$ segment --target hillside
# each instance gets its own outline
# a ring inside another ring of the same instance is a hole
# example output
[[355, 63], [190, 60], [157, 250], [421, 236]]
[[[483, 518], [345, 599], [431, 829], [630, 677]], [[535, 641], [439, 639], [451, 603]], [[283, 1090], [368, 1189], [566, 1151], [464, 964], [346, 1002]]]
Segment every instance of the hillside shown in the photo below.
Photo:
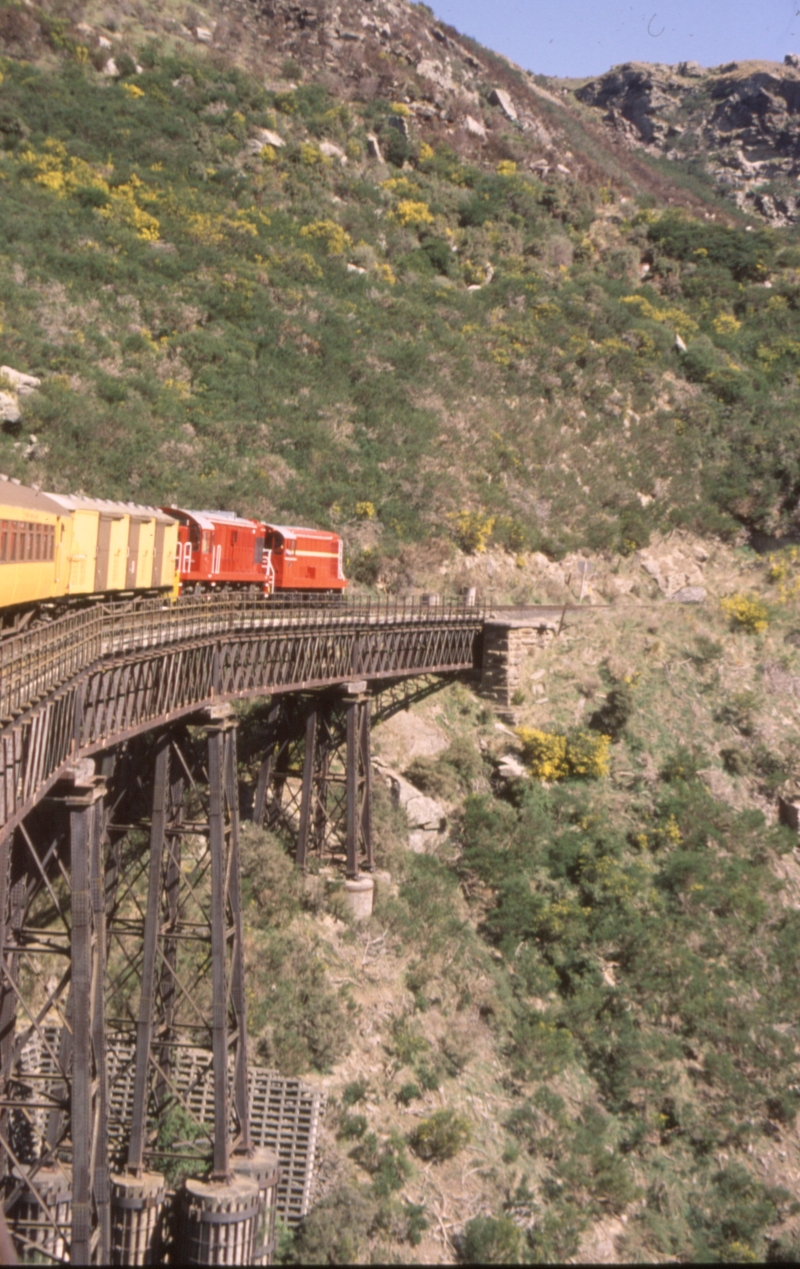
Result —
[[12, 402], [0, 435], [0, 467], [30, 482], [112, 496], [225, 507], [342, 528], [357, 577], [414, 579], [414, 543], [438, 541], [440, 554], [487, 539], [516, 553], [539, 549], [555, 557], [576, 546], [622, 553], [645, 545], [652, 530], [682, 526], [726, 535], [793, 533], [800, 478], [790, 419], [797, 394], [799, 262], [793, 232], [748, 223], [702, 172], [619, 139], [598, 110], [439, 26], [423, 5], [250, 5], [243, 2], [216, 9], [5, 5], [0, 16], [3, 61], [0, 103], [3, 254], [0, 263], [2, 363], [43, 380], [39, 390]]
[[[331, 1097], [316, 1206], [302, 1231], [282, 1238], [283, 1263], [797, 1260], [800, 1078], [795, 992], [800, 947], [798, 834], [778, 824], [777, 798], [798, 792], [800, 445], [800, 247], [795, 161], [797, 65], [620, 66], [589, 82], [545, 81], [481, 47], [405, 0], [226, 0], [197, 7], [144, 0], [23, 0], [0, 6], [0, 471], [54, 490], [230, 510], [339, 529], [355, 589], [397, 593], [474, 586], [502, 603], [583, 601], [586, 611], [528, 655], [511, 707], [498, 713], [463, 684], [452, 684], [375, 728], [378, 895], [374, 917], [357, 927], [325, 871], [299, 881], [282, 841], [247, 828], [244, 843], [250, 1031], [257, 1059], [325, 1084]], [[253, 779], [263, 714], [242, 709], [241, 781]]]
[[[292, 1072], [313, 1069], [330, 1096], [317, 1206], [282, 1256], [289, 1263], [792, 1262], [799, 1255], [800, 1077], [796, 1007], [800, 857], [797, 832], [777, 824], [776, 794], [796, 790], [800, 699], [797, 551], [763, 564], [752, 552], [686, 542], [709, 598], [704, 606], [628, 598], [572, 621], [524, 662], [512, 727], [461, 685], [452, 685], [374, 728], [380, 863], [375, 914], [366, 925], [353, 926], [336, 885], [316, 875], [299, 884], [282, 843], [250, 829], [246, 846], [253, 1038], [261, 1058]], [[620, 594], [638, 583], [642, 565], [629, 560], [614, 577]], [[653, 564], [677, 557], [676, 540], [651, 552]], [[258, 710], [248, 713], [249, 734], [257, 734]], [[401, 811], [384, 782], [399, 788]]]

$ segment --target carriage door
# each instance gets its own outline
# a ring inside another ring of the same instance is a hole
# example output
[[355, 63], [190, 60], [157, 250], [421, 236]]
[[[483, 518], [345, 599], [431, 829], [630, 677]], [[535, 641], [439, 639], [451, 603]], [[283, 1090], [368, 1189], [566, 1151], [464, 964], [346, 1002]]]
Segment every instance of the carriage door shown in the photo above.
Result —
[[128, 545], [128, 561], [126, 579], [126, 589], [132, 589], [136, 587], [141, 526], [141, 520], [131, 517], [129, 530]]
[[112, 519], [109, 515], [100, 514], [99, 523], [94, 588], [95, 592], [104, 592], [109, 589], [109, 574]]

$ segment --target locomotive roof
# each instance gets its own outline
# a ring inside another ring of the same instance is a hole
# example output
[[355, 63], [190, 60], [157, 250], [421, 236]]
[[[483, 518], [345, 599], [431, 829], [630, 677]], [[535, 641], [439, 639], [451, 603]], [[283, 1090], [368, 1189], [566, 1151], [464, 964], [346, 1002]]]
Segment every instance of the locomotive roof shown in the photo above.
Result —
[[0, 506], [7, 506], [50, 513], [57, 515], [61, 514], [62, 509], [53, 499], [51, 495], [42, 494], [39, 490], [22, 485], [20, 482], [0, 474]]
[[267, 528], [286, 536], [295, 536], [299, 534], [308, 534], [320, 536], [330, 536], [334, 535], [332, 530], [324, 530], [300, 526], [283, 526], [271, 524], [267, 524]]
[[[172, 515], [185, 517], [194, 521], [201, 529], [212, 530], [215, 524], [224, 523], [224, 524], [252, 528], [266, 522], [244, 518], [233, 512], [213, 510], [196, 510], [171, 507], [161, 509]], [[280, 534], [285, 537], [295, 537], [299, 534], [307, 534], [321, 536], [330, 536], [333, 531], [297, 526], [288, 526], [265, 523], [265, 527], [269, 530]]]
[[196, 510], [170, 507], [172, 508], [161, 508], [168, 514], [176, 516], [183, 516], [194, 521], [202, 530], [212, 530], [215, 524], [223, 523], [229, 525], [252, 528], [259, 522], [243, 518], [232, 512], [207, 510]]
[[96, 511], [101, 514], [110, 515], [121, 518], [126, 515], [139, 519], [154, 519], [164, 523], [173, 523], [172, 518], [156, 507], [107, 499], [96, 499], [78, 495], [47, 494], [63, 509]]

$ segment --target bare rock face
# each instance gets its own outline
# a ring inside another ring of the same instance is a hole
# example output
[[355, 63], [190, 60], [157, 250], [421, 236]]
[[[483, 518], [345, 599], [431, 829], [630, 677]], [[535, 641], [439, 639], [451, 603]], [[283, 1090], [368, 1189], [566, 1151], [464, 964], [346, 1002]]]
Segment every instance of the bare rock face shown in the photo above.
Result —
[[[701, 591], [704, 599], [706, 591], [702, 589], [703, 573], [696, 559], [678, 547], [671, 547], [667, 544], [660, 544], [639, 552], [638, 557], [643, 568], [654, 580], [663, 594], [672, 599], [687, 591]], [[693, 598], [688, 602], [699, 602]]]
[[627, 64], [613, 70], [603, 77], [588, 84], [575, 95], [586, 104], [607, 110], [608, 121], [619, 127], [617, 120], [621, 118], [629, 124], [642, 142], [649, 144], [667, 135], [669, 124], [661, 115], [675, 105], [673, 98], [663, 90], [661, 79], [653, 67], [643, 67]]
[[791, 53], [780, 63], [731, 63], [708, 71], [689, 61], [674, 67], [627, 63], [578, 89], [577, 98], [602, 112], [605, 125], [628, 146], [643, 146], [676, 162], [688, 157], [705, 162], [706, 172], [716, 180], [718, 192], [729, 197], [740, 209], [757, 215], [777, 228], [800, 222], [800, 199], [794, 189], [800, 172], [800, 55]]

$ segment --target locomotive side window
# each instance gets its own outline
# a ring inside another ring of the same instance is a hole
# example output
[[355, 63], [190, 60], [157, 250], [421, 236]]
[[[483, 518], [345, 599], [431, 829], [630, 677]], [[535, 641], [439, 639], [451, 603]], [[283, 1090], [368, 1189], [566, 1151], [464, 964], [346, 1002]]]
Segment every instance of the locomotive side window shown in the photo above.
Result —
[[262, 537], [256, 537], [254, 551], [254, 563], [257, 565], [262, 563], [263, 559], [265, 544], [265, 539]]
[[211, 535], [210, 531], [204, 530], [201, 535], [201, 553], [208, 553], [211, 548]]

